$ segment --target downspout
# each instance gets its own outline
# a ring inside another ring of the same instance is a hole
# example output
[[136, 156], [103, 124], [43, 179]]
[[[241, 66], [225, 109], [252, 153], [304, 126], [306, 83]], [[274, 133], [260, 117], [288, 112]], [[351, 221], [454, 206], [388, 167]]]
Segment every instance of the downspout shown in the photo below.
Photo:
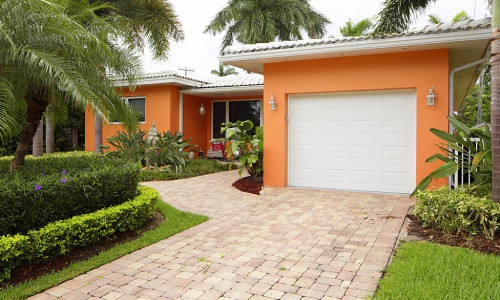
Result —
[[[474, 61], [465, 65], [455, 68], [450, 72], [449, 79], [449, 110], [448, 115], [451, 117], [455, 116], [454, 115], [454, 77], [457, 72], [464, 70], [469, 68], [483, 63], [489, 60], [491, 58], [490, 57], [489, 53], [486, 57], [479, 60]], [[450, 121], [448, 127], [450, 135], [451, 134], [453, 134], [453, 126]], [[448, 187], [451, 188], [452, 182], [452, 176], [448, 176]]]
[[[449, 110], [448, 115], [453, 118], [454, 108], [454, 77], [457, 72], [467, 69], [476, 65], [478, 65], [485, 62], [490, 59], [490, 55], [487, 55], [487, 57], [480, 59], [459, 67], [455, 68], [450, 72], [449, 79]], [[453, 135], [453, 127], [451, 123], [449, 123], [449, 133]]]
[[183, 92], [179, 93], [179, 133], [181, 133], [182, 135], [183, 129]]

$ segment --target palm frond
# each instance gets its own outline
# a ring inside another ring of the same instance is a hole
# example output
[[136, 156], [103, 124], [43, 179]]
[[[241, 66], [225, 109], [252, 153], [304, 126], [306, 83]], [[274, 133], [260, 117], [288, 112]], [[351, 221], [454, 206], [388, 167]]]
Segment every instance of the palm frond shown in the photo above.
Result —
[[383, 7], [382, 11], [377, 15], [377, 19], [375, 27], [375, 34], [395, 33], [399, 33], [407, 30], [411, 22], [419, 15], [425, 11], [428, 6], [437, 0], [385, 0], [382, 5]]

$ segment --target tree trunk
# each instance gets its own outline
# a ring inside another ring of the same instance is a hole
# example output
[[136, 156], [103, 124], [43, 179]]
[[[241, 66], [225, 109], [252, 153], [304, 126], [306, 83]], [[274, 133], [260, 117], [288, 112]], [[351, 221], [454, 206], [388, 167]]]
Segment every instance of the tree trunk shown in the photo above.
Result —
[[75, 150], [78, 148], [78, 126], [74, 125], [73, 124], [72, 131], [72, 149]]
[[54, 116], [49, 113], [46, 118], [46, 140], [45, 145], [46, 149], [46, 153], [50, 154], [55, 152], [54, 139]]
[[94, 148], [95, 153], [102, 153], [102, 147], [101, 149], [102, 141], [102, 124], [103, 122], [101, 114], [99, 112], [95, 112], [94, 117]]
[[11, 173], [18, 170], [23, 166], [25, 159], [33, 140], [33, 138], [43, 116], [44, 111], [45, 111], [50, 101], [50, 91], [47, 89], [32, 83], [29, 87], [26, 94], [25, 99], [27, 106], [25, 121], [25, 123], [22, 129], [19, 142], [9, 169]]
[[493, 33], [492, 42], [491, 73], [491, 85], [492, 89], [491, 98], [491, 123], [492, 145], [492, 173], [493, 177], [492, 182], [492, 200], [497, 203], [500, 203], [500, 0], [493, 0], [492, 21], [492, 29]]
[[39, 157], [43, 155], [43, 139], [44, 135], [43, 126], [43, 119], [41, 119], [38, 126], [37, 127], [35, 134], [33, 138], [33, 144], [32, 151], [33, 157]]

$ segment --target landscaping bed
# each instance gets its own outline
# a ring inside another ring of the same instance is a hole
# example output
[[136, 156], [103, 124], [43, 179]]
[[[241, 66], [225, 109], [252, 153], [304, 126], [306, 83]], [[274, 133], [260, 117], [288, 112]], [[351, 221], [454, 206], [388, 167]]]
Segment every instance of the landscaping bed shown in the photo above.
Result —
[[243, 192], [259, 195], [263, 187], [263, 180], [261, 179], [256, 179], [250, 176], [248, 176], [239, 179], [233, 183], [233, 187]]
[[189, 178], [203, 175], [226, 171], [230, 170], [230, 165], [221, 163], [216, 160], [212, 159], [196, 159], [194, 160], [186, 161], [186, 165], [182, 168], [182, 173], [179, 174], [167, 172], [160, 169], [156, 170], [152, 169], [142, 169], [140, 173], [140, 181], [156, 181], [173, 180]]
[[407, 216], [411, 221], [408, 228], [408, 234], [417, 236], [422, 239], [444, 245], [461, 247], [476, 250], [483, 253], [500, 255], [500, 239], [497, 238], [492, 240], [487, 238], [483, 235], [479, 234], [474, 235], [464, 234], [466, 233], [453, 234], [447, 233], [442, 230], [431, 228], [433, 227], [424, 227], [421, 220], [414, 215], [410, 214]]
[[74, 249], [73, 251], [67, 254], [56, 257], [46, 261], [25, 262], [12, 271], [11, 279], [0, 283], [0, 289], [6, 286], [12, 285], [16, 285], [23, 282], [34, 279], [47, 273], [56, 272], [65, 268], [73, 263], [86, 260], [98, 254], [115, 246], [137, 238], [143, 235], [144, 233], [155, 229], [165, 221], [165, 217], [157, 211], [155, 211], [152, 218], [138, 228], [127, 231], [114, 234], [113, 236], [101, 239], [96, 243], [88, 245], [83, 248]]

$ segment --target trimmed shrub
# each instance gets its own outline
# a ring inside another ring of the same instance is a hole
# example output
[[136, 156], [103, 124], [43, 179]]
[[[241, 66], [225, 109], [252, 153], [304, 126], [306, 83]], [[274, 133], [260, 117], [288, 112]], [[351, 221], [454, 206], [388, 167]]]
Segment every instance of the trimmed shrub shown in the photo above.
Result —
[[138, 164], [119, 159], [113, 159], [95, 155], [71, 153], [66, 155], [48, 156], [34, 159], [28, 158], [24, 167], [19, 171], [12, 174], [8, 173], [9, 158], [0, 160], [0, 235], [15, 234], [19, 233], [24, 234], [31, 230], [40, 228], [52, 222], [95, 211], [122, 203], [131, 199], [136, 195], [139, 180], [140, 168]]
[[103, 209], [95, 212], [74, 217], [52, 223], [38, 230], [29, 231], [26, 235], [4, 236], [0, 237], [0, 282], [10, 277], [10, 271], [22, 261], [27, 261], [37, 259], [45, 259], [68, 253], [71, 249], [88, 245], [97, 241], [101, 238], [110, 236], [118, 232], [125, 232], [139, 227], [152, 217], [154, 209], [159, 198], [156, 190], [146, 187], [139, 187], [139, 195], [132, 200], [119, 205]]
[[459, 188], [454, 190], [450, 190], [446, 187], [441, 187], [440, 189], [424, 191], [418, 193], [414, 214], [420, 218], [425, 226], [432, 226], [452, 234], [461, 233], [473, 234], [483, 233], [487, 239], [494, 239], [496, 233], [500, 232], [500, 204], [492, 202], [491, 197], [478, 195], [478, 191], [465, 188]]

